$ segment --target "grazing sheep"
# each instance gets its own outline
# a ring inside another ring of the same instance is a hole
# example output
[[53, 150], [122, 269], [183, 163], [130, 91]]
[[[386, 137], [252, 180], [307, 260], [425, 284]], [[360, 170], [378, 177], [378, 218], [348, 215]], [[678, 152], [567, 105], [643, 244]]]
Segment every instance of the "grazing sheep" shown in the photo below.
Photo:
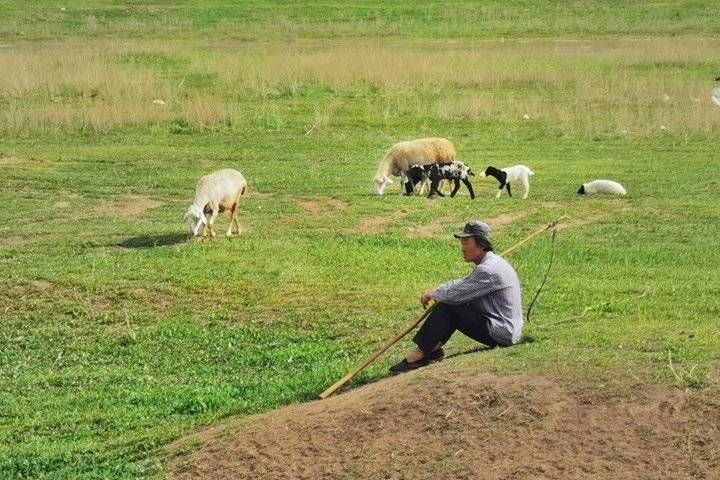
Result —
[[599, 179], [581, 185], [577, 193], [581, 195], [593, 195], [597, 194], [618, 195], [626, 195], [626, 189], [619, 183], [611, 180]]
[[436, 164], [428, 165], [413, 165], [408, 171], [406, 176], [407, 180], [405, 185], [407, 194], [411, 194], [414, 190], [414, 187], [419, 183], [424, 187], [427, 182], [430, 181], [430, 191], [428, 197], [432, 197], [436, 194], [443, 196], [445, 195], [440, 191], [439, 185], [442, 180], [446, 180], [454, 182], [454, 187], [450, 194], [451, 198], [456, 195], [460, 187], [461, 180], [468, 189], [471, 199], [474, 199], [474, 192], [468, 176], [475, 176], [468, 165], [461, 161], [455, 161], [448, 164], [440, 165]]
[[[231, 237], [234, 224], [238, 235], [241, 231], [240, 223], [237, 216], [238, 201], [247, 191], [247, 182], [241, 173], [233, 169], [223, 169], [201, 177], [197, 184], [195, 196], [193, 202], [185, 214], [184, 219], [190, 233], [195, 237], [199, 234], [201, 225], [203, 227], [202, 236], [205, 237], [209, 231], [211, 237], [217, 236], [212, 226], [218, 214], [228, 210], [231, 216], [231, 223], [225, 235]], [[206, 215], [210, 215], [209, 220]]]
[[500, 185], [495, 198], [499, 198], [502, 192], [503, 188], [506, 188], [510, 197], [512, 196], [510, 182], [520, 181], [524, 187], [524, 194], [522, 198], [525, 199], [528, 197], [530, 184], [529, 177], [535, 174], [530, 168], [524, 165], [517, 165], [500, 169], [490, 166], [480, 176], [491, 176], [497, 179]]
[[456, 153], [454, 145], [448, 140], [443, 138], [425, 138], [396, 143], [390, 148], [381, 161], [373, 181], [374, 185], [374, 194], [383, 195], [385, 189], [389, 184], [393, 183], [389, 176], [402, 176], [403, 184], [405, 183], [405, 174], [413, 164], [425, 165], [432, 164], [446, 164], [456, 160]]

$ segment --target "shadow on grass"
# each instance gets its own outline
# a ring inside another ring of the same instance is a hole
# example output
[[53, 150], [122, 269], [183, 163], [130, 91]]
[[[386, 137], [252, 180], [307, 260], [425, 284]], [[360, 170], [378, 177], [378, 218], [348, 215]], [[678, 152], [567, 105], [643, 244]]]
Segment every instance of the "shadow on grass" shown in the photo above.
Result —
[[445, 360], [459, 356], [471, 354], [481, 352], [490, 351], [496, 347], [491, 347], [480, 345], [479, 346], [462, 351], [459, 351], [451, 354], [445, 355], [444, 360]]
[[124, 248], [137, 249], [174, 245], [186, 242], [188, 238], [187, 234], [167, 234], [163, 235], [148, 235], [129, 238], [124, 240], [117, 244], [119, 246]]
[[[463, 355], [492, 350], [495, 348], [513, 348], [511, 347], [490, 347], [480, 344], [478, 346], [462, 351], [456, 352], [445, 356], [444, 359], [447, 359]], [[533, 337], [529, 336], [524, 336], [521, 342], [514, 346], [522, 345], [528, 343], [532, 343], [535, 341]]]

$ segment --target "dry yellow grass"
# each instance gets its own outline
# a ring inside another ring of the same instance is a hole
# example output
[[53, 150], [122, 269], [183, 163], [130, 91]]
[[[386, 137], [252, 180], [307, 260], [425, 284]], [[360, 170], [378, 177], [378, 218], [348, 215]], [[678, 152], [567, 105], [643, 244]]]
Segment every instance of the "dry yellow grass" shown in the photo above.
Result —
[[[569, 41], [537, 40], [453, 42], [401, 42], [389, 44], [363, 40], [324, 44], [315, 42], [247, 43], [236, 45], [212, 45], [210, 49], [192, 45], [165, 44], [154, 41], [119, 45], [100, 40], [83, 45], [69, 44], [48, 48], [18, 46], [0, 51], [0, 63], [6, 75], [0, 76], [1, 126], [8, 131], [90, 128], [102, 131], [121, 126], [181, 119], [193, 125], [211, 126], [232, 122], [235, 126], [254, 119], [281, 125], [271, 106], [260, 106], [253, 112], [239, 107], [238, 98], [245, 96], [295, 96], [311, 85], [337, 90], [381, 92], [382, 101], [365, 98], [355, 102], [354, 115], [392, 117], [395, 108], [434, 117], [439, 120], [456, 118], [475, 119], [491, 118], [522, 121], [524, 116], [570, 134], [626, 133], [644, 135], [659, 132], [689, 133], [716, 130], [720, 125], [720, 111], [708, 101], [713, 79], [696, 73], [720, 62], [720, 39], [660, 37], [637, 39], [604, 39]], [[342, 107], [329, 106], [310, 102], [309, 126], [327, 123], [329, 110], [340, 116]], [[147, 63], [132, 65], [118, 61], [119, 55], [149, 55]], [[206, 84], [190, 85], [184, 80], [193, 74], [205, 79]], [[159, 98], [164, 104], [152, 103]]]

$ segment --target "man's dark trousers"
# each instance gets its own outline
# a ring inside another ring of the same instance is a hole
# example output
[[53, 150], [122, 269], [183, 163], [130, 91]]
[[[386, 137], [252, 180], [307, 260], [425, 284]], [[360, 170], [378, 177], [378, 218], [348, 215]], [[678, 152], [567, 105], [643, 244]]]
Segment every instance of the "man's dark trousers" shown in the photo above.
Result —
[[489, 320], [481, 316], [470, 304], [454, 305], [439, 303], [433, 310], [415, 335], [413, 340], [421, 351], [427, 355], [447, 342], [454, 332], [458, 330], [472, 339], [491, 347], [495, 347], [499, 345], [489, 334]]

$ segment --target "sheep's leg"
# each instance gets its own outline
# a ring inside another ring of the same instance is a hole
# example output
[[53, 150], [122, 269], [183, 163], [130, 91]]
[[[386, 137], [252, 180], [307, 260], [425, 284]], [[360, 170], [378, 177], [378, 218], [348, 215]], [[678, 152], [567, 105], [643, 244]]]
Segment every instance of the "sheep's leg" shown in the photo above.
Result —
[[432, 198], [435, 194], [439, 194], [440, 196], [444, 196], [438, 191], [438, 187], [440, 182], [440, 178], [434, 177], [436, 178], [432, 178], [431, 182], [430, 191], [428, 195], [428, 198]]
[[445, 181], [442, 179], [440, 179], [436, 188], [436, 192], [438, 196], [443, 197], [446, 195], [442, 192]]
[[215, 219], [216, 219], [218, 214], [218, 210], [217, 208], [213, 208], [212, 213], [208, 221], [208, 227], [211, 238], [212, 238], [216, 237], [216, 233], [213, 227]]
[[235, 214], [231, 213], [231, 219], [230, 224], [225, 234], [227, 238], [230, 238], [232, 235], [232, 231], [234, 223], [234, 215]]
[[239, 220], [237, 213], [236, 211], [233, 215], [232, 219], [236, 227], [236, 232], [239, 236], [242, 230]]
[[522, 182], [524, 187], [524, 194], [522, 198], [525, 199], [527, 199], [529, 192], [530, 185], [529, 184], [529, 180], [526, 176], [526, 178], [523, 178]]
[[501, 183], [498, 191], [496, 195], [496, 199], [499, 199], [501, 195], [504, 188], [505, 188], [505, 184], [503, 183]]
[[236, 205], [232, 210], [231, 215], [232, 219], [231, 220], [231, 229], [234, 224], [236, 228], [236, 233], [239, 235], [242, 231], [238, 216], [238, 211], [237, 213]]
[[414, 194], [414, 189], [415, 185], [410, 177], [406, 177], [405, 184], [405, 194], [406, 196], [410, 196]]
[[455, 194], [456, 195], [460, 188], [460, 181], [459, 179], [455, 179], [453, 180], [454, 184], [454, 187], [450, 195], [450, 196], [454, 198]]
[[407, 174], [403, 171], [404, 172], [400, 172], [400, 179], [401, 189], [405, 189], [403, 194], [407, 196], [412, 194], [412, 186], [411, 188], [412, 183], [410, 177], [406, 175]]
[[236, 222], [236, 211], [237, 203], [234, 203], [231, 207], [229, 211], [230, 218], [231, 218], [230, 224], [227, 231], [226, 232], [226, 237], [230, 238], [232, 235], [232, 229]]
[[[475, 197], [471, 182], [470, 182], [468, 178], [463, 178], [462, 181], [467, 188], [469, 192], [471, 200], [472, 199], [476, 198]], [[456, 188], [459, 188], [459, 184], [458, 187]]]
[[511, 190], [511, 188], [510, 183], [507, 183], [506, 186], [509, 196], [512, 197]]
[[428, 184], [429, 182], [427, 178], [425, 178], [419, 183], [420, 187], [417, 194], [420, 196], [425, 195], [428, 189]]

